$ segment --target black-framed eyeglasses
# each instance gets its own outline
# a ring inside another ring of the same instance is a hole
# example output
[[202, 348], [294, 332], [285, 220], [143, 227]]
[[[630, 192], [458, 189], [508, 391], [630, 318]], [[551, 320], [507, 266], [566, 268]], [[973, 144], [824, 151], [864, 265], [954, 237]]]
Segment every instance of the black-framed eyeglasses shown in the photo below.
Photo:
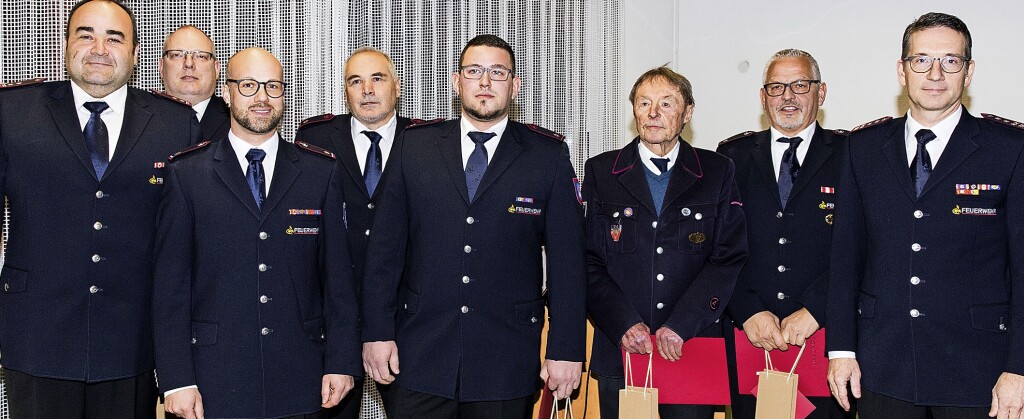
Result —
[[497, 81], [507, 81], [514, 71], [504, 67], [484, 67], [477, 65], [470, 65], [460, 67], [460, 72], [463, 77], [467, 79], [481, 79], [486, 72], [490, 80]]
[[917, 73], [925, 73], [930, 71], [933, 66], [933, 62], [939, 61], [941, 70], [946, 73], [953, 74], [961, 71], [968, 60], [966, 57], [955, 55], [948, 55], [941, 57], [933, 57], [925, 55], [916, 55], [903, 58], [903, 61], [909, 63], [911, 70]]
[[791, 90], [793, 94], [805, 94], [809, 92], [813, 84], [820, 83], [822, 80], [797, 80], [789, 83], [768, 83], [763, 86], [765, 92], [768, 96], [775, 97], [783, 95], [787, 87]]
[[181, 50], [173, 49], [171, 50], [167, 50], [163, 52], [163, 57], [171, 61], [183, 61], [187, 56], [191, 55], [194, 61], [205, 63], [215, 61], [215, 55], [211, 52], [196, 50]]
[[264, 82], [260, 82], [250, 78], [244, 79], [226, 79], [227, 82], [236, 84], [237, 89], [240, 94], [246, 97], [255, 96], [262, 85], [268, 97], [273, 98], [277, 98], [282, 97], [285, 91], [286, 83], [272, 80]]

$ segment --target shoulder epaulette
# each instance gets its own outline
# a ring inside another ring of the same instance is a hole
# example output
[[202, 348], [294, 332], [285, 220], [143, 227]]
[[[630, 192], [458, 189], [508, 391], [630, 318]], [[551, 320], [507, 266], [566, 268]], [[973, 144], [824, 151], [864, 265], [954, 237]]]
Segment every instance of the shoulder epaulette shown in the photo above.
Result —
[[304, 120], [299, 123], [298, 128], [302, 128], [308, 125], [317, 124], [317, 123], [326, 122], [332, 120], [336, 115], [330, 113], [320, 115], [311, 117]]
[[170, 94], [165, 91], [154, 89], [150, 89], [151, 93], [157, 96], [186, 106], [190, 107], [193, 105], [189, 101], [179, 98]]
[[843, 129], [836, 129], [832, 130], [834, 134], [844, 136], [846, 136], [850, 135], [851, 131]]
[[723, 145], [735, 140], [748, 137], [753, 135], [757, 133], [754, 131], [745, 131], [724, 140], [720, 141], [719, 146]]
[[850, 130], [851, 133], [867, 128], [878, 125], [893, 119], [891, 116], [886, 116], [860, 125], [859, 125]]
[[525, 124], [528, 129], [541, 135], [546, 137], [560, 142], [564, 141], [565, 137], [558, 133], [537, 125], [535, 124]]
[[437, 124], [445, 121], [445, 118], [439, 118], [430, 120], [416, 119], [411, 119], [409, 124], [406, 129], [423, 127]]
[[0, 82], [0, 89], [6, 89], [26, 86], [37, 85], [42, 83], [47, 79], [43, 78], [33, 78], [4, 84]]
[[295, 140], [294, 143], [299, 149], [305, 150], [328, 158], [332, 160], [337, 159], [334, 153], [330, 151], [310, 144], [299, 140]]
[[1019, 122], [1005, 118], [992, 114], [985, 113], [981, 113], [983, 118], [989, 120], [1019, 129], [1024, 130], [1024, 123]]
[[184, 155], [203, 148], [211, 144], [213, 141], [203, 141], [203, 142], [190, 146], [177, 152], [173, 154], [168, 157], [168, 162], [169, 162]]

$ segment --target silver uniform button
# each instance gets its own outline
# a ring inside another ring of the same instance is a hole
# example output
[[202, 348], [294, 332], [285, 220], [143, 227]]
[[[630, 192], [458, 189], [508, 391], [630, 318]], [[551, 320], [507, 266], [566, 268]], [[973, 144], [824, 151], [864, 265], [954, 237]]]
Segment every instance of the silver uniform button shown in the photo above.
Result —
[[269, 300], [269, 299], [266, 295], [261, 295], [259, 298], [260, 303], [266, 304]]
[[701, 220], [703, 218], [702, 214], [698, 212], [699, 213], [694, 214], [694, 219], [699, 220]]
[[95, 263], [97, 263], [101, 261], [101, 256], [97, 254], [93, 254], [95, 255], [92, 255], [91, 260]]
[[102, 223], [97, 221], [97, 222], [94, 223], [93, 228], [96, 230], [100, 230], [103, 228], [103, 224]]
[[619, 212], [617, 212], [617, 211], [612, 214], [613, 219], [614, 218], [620, 217], [619, 216]]
[[684, 216], [688, 216], [691, 214], [691, 210], [688, 208], [684, 208], [681, 210], [681, 214]]
[[95, 294], [99, 292], [100, 290], [101, 289], [97, 286], [94, 285], [89, 288], [89, 291], [91, 294]]
[[533, 323], [537, 323], [538, 320], [537, 317], [533, 316], [535, 317], [531, 317], [530, 322]]
[[657, 303], [656, 307], [659, 309], [663, 309], [665, 305], [665, 304], [660, 302], [658, 303]]
[[914, 318], [916, 318], [920, 316], [921, 314], [919, 310], [915, 309], [911, 309], [910, 312], [910, 316]]
[[193, 337], [192, 339], [191, 337], [191, 344], [193, 344], [193, 345], [197, 343], [197, 339]]
[[371, 235], [370, 234], [370, 229], [366, 229], [368, 230], [365, 230], [364, 234], [367, 236]]
[[779, 265], [777, 269], [778, 269], [779, 272], [785, 272], [787, 270], [786, 266], [782, 265]]
[[471, 281], [470, 277], [467, 276], [463, 276], [462, 278], [462, 282], [465, 284], [467, 284]]
[[466, 218], [466, 223], [472, 225], [475, 221], [475, 219], [471, 216]]
[[472, 247], [468, 245], [464, 246], [464, 252], [468, 254], [469, 253], [472, 251]]
[[4, 283], [4, 292], [9, 291], [9, 283]]
[[656, 279], [659, 281], [663, 281], [665, 277], [663, 274], [659, 273], [658, 275], [657, 273]]
[[1000, 323], [1002, 324], [999, 324], [999, 330], [1002, 331], [1006, 331], [1007, 329], [1006, 325], [1004, 323]]
[[917, 252], [921, 250], [922, 248], [922, 246], [918, 243], [913, 243], [911, 247], [912, 251]]
[[96, 198], [100, 199], [104, 198], [105, 195], [103, 191], [97, 191], [95, 194]]
[[783, 212], [779, 211], [781, 212], [777, 212], [776, 217], [780, 219], [783, 218]]
[[269, 236], [268, 233], [264, 232], [260, 232], [259, 234], [259, 238], [262, 240], [266, 240]]
[[267, 335], [272, 331], [268, 328], [265, 327], [260, 330], [261, 335]]
[[663, 249], [663, 248], [659, 246], [656, 250], [656, 253], [661, 254], [662, 254], [664, 250]]
[[919, 210], [915, 210], [913, 214], [915, 218], [919, 218], [918, 219], [922, 218], [924, 214], [923, 211]]
[[777, 299], [782, 300], [786, 298], [786, 295], [782, 292], [778, 292], [777, 295]]
[[651, 228], [657, 228], [658, 223], [659, 222], [656, 221], [652, 222], [651, 226], [653, 227]]
[[785, 238], [780, 238], [778, 241], [779, 244], [781, 245], [785, 245], [787, 243], [787, 239]]
[[913, 285], [917, 285], [921, 282], [920, 278], [916, 276], [912, 276], [910, 279], [910, 283]]
[[461, 312], [464, 314], [469, 312], [469, 308], [466, 306], [462, 306], [461, 308]]
[[261, 272], [265, 272], [268, 268], [269, 267], [265, 264], [262, 263], [258, 265], [258, 270]]
[[367, 206], [367, 208], [372, 210], [373, 208], [374, 210], [375, 206], [373, 203], [368, 203]]

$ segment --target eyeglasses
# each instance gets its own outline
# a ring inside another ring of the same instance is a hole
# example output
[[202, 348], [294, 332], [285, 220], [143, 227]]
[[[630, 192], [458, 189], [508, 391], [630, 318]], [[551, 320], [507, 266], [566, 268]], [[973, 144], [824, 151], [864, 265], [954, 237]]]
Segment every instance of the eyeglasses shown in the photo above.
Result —
[[793, 94], [805, 94], [810, 91], [812, 84], [818, 83], [822, 82], [819, 80], [797, 80], [790, 83], [769, 83], [764, 85], [763, 88], [768, 96], [775, 97], [783, 95], [787, 87], [790, 89]]
[[463, 77], [467, 79], [481, 79], [485, 73], [488, 75], [490, 80], [497, 81], [506, 81], [512, 75], [513, 71], [504, 67], [484, 67], [476, 65], [462, 66], [460, 70]]
[[245, 79], [226, 79], [226, 82], [235, 83], [240, 94], [246, 97], [255, 96], [262, 85], [268, 97], [273, 98], [280, 98], [285, 92], [286, 83], [279, 81], [272, 81], [260, 82], [250, 78]]
[[934, 61], [939, 61], [941, 70], [946, 73], [957, 73], [961, 71], [968, 60], [964, 57], [955, 55], [947, 55], [943, 57], [934, 57], [923, 55], [917, 55], [903, 58], [903, 62], [909, 62], [911, 70], [917, 73], [925, 73], [930, 71], [933, 66]]
[[215, 58], [214, 54], [210, 52], [197, 50], [167, 50], [163, 52], [163, 57], [171, 61], [181, 61], [185, 59], [185, 57], [191, 55], [194, 61], [203, 63], [212, 62]]

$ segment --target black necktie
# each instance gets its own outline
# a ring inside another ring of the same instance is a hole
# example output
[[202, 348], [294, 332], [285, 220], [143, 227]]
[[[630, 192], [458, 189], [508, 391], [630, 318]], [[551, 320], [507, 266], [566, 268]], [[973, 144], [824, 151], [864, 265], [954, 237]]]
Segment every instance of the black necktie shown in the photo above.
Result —
[[659, 170], [661, 175], [668, 171], [668, 164], [670, 160], [669, 158], [659, 158], [653, 157], [650, 159]]
[[776, 140], [776, 141], [789, 144], [782, 157], [778, 179], [779, 193], [782, 206], [785, 207], [794, 184], [799, 172], [800, 166], [797, 155], [797, 147], [802, 142], [802, 138], [798, 137], [788, 138], [783, 137]]
[[916, 193], [919, 198], [932, 170], [932, 166], [930, 156], [925, 146], [929, 142], [935, 139], [936, 135], [930, 130], [926, 129], [921, 129], [916, 133], [917, 143], [917, 153], [911, 165], [912, 173], [915, 183]]
[[371, 145], [367, 153], [364, 169], [364, 182], [369, 196], [372, 196], [381, 177], [382, 173], [382, 156], [379, 144], [382, 138], [380, 134], [374, 131], [365, 130], [361, 133], [370, 139]]
[[465, 171], [468, 195], [472, 203], [478, 187], [486, 169], [488, 164], [488, 154], [484, 144], [496, 135], [495, 133], [472, 131], [467, 134], [476, 145], [467, 162]]
[[109, 140], [107, 128], [100, 115], [110, 106], [104, 102], [101, 101], [97, 102], [87, 102], [83, 105], [91, 114], [83, 132], [94, 169], [98, 180], [102, 179], [109, 162]]
[[246, 154], [249, 164], [246, 173], [246, 178], [248, 185], [258, 207], [261, 208], [266, 195], [265, 178], [262, 162], [267, 153], [263, 150], [258, 148], [251, 148]]

